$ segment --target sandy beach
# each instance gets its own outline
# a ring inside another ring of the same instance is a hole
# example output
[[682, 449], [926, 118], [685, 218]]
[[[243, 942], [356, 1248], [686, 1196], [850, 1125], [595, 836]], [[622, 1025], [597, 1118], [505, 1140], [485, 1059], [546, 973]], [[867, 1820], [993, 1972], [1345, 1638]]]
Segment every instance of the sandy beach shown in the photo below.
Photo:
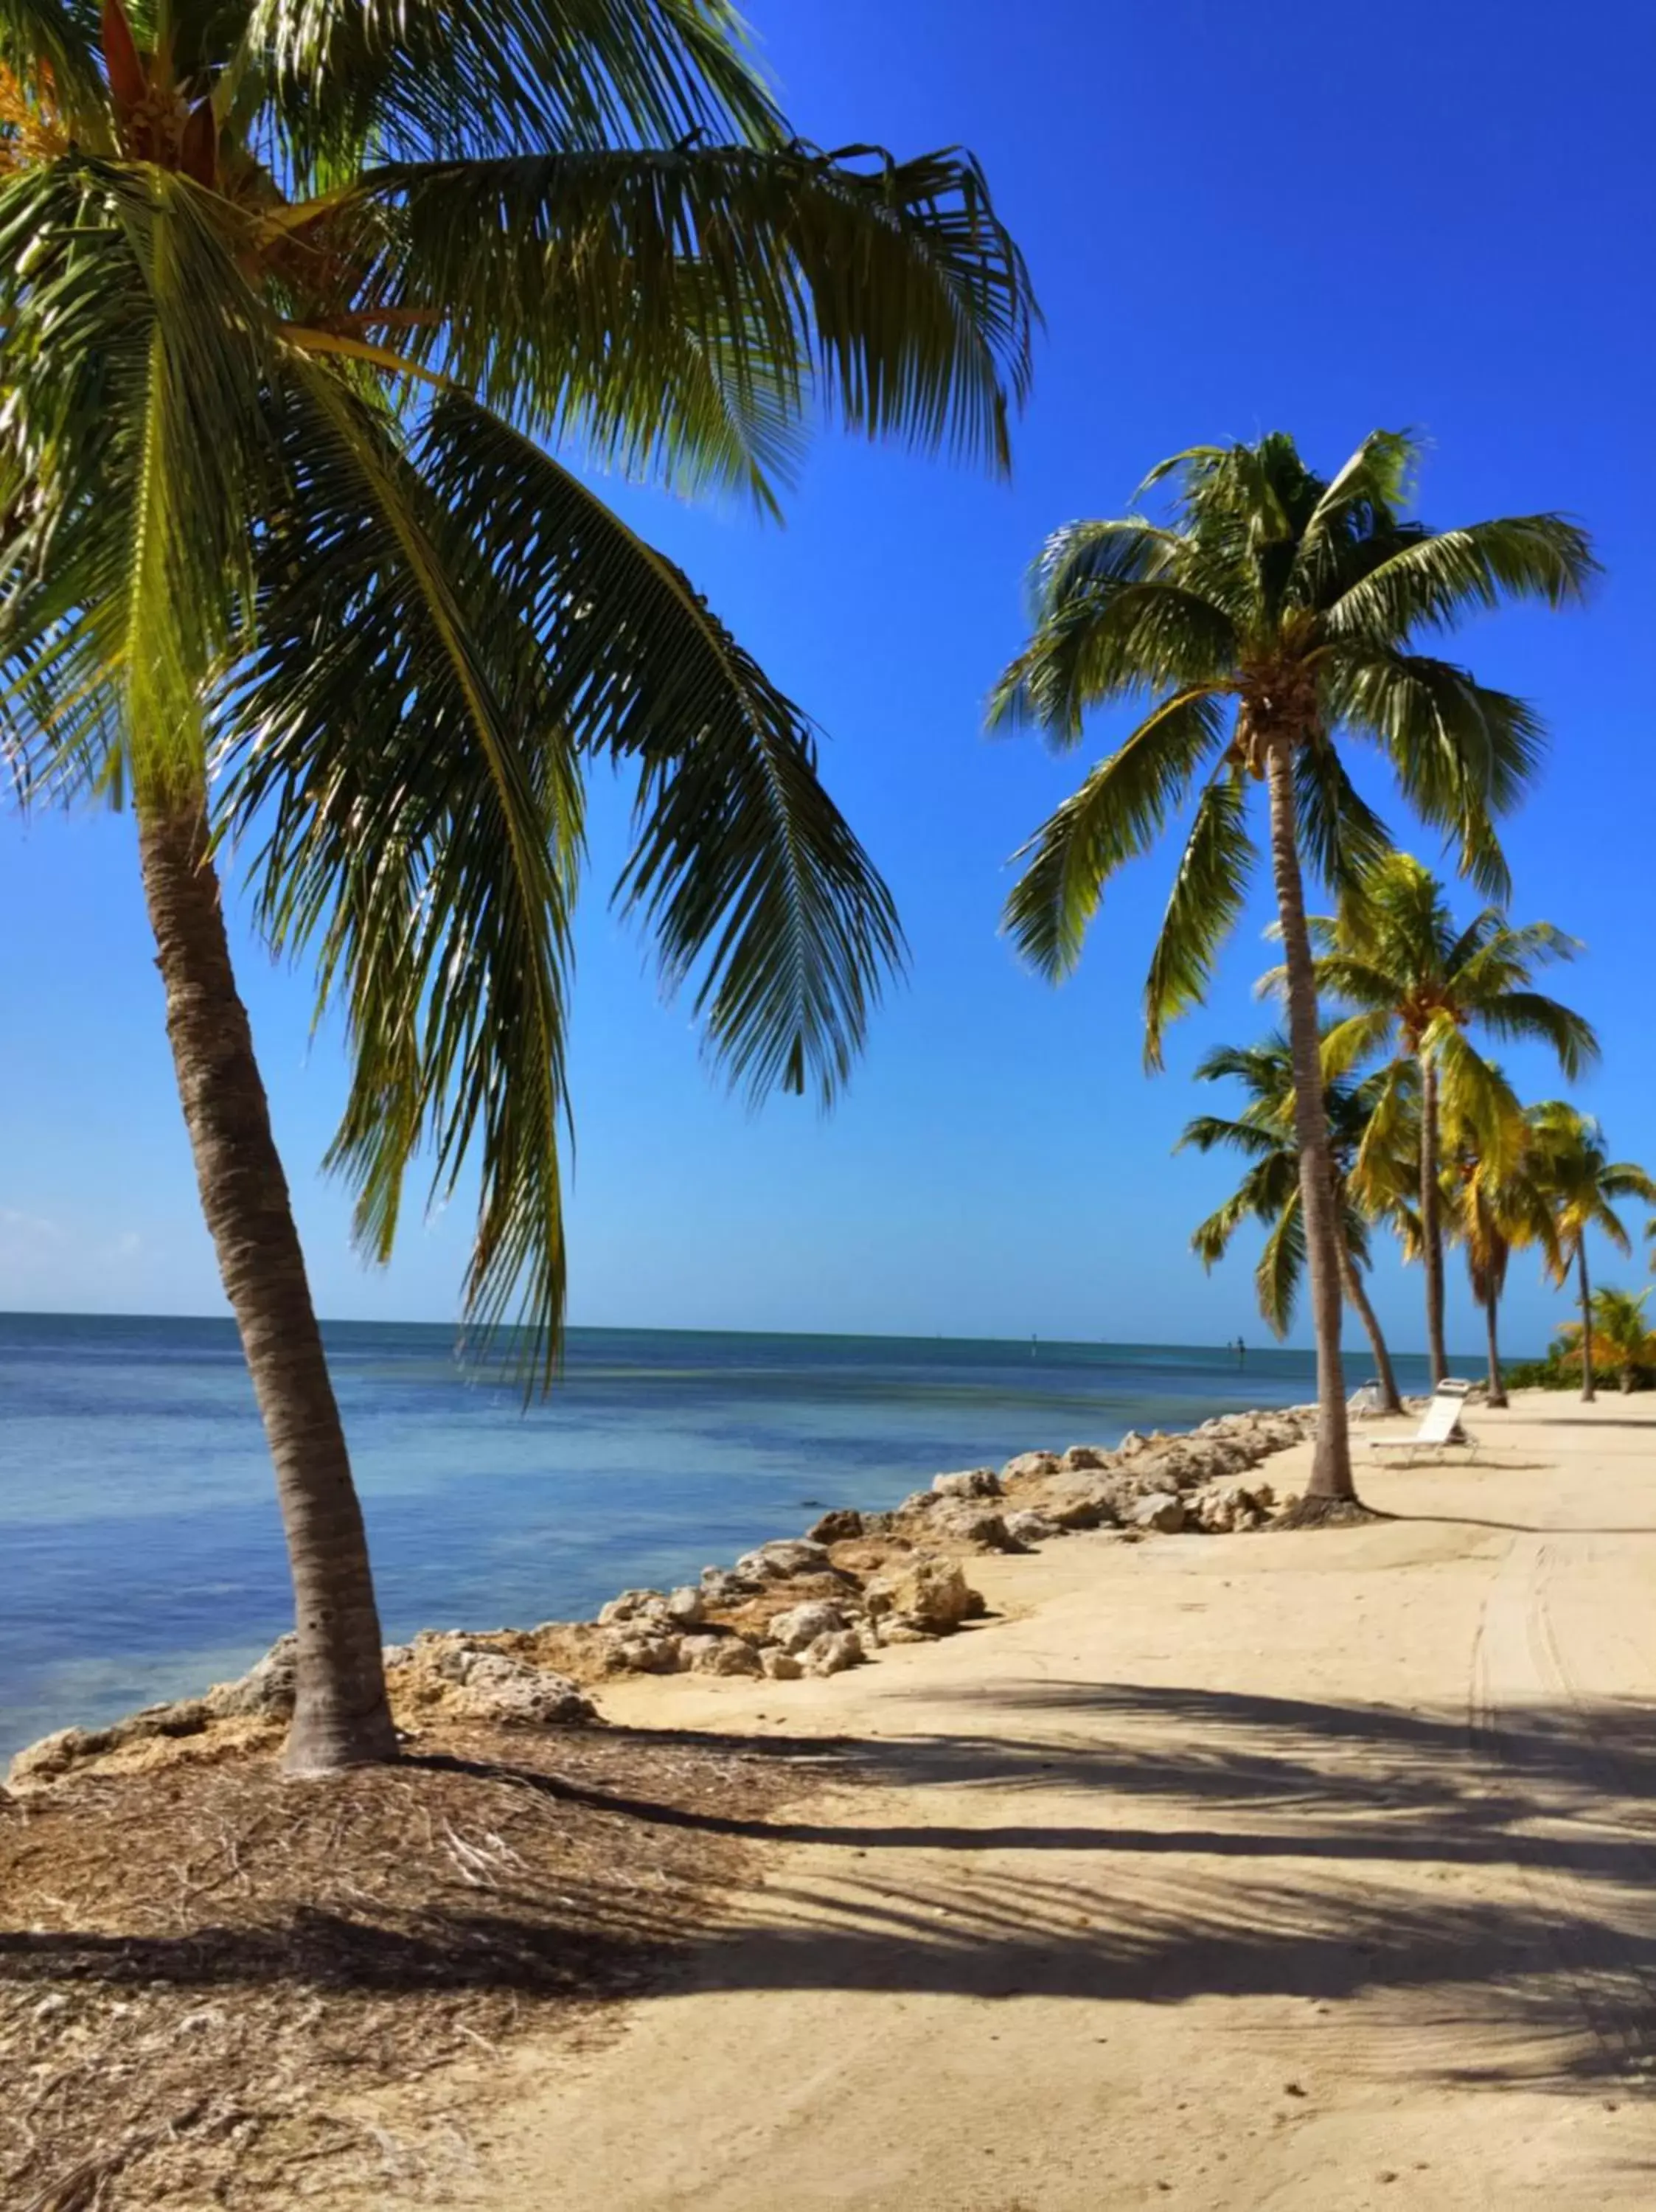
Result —
[[[476, 2164], [452, 2201], [502, 2212], [656, 2212], [656, 2208], [887, 2207], [1037, 2212], [1173, 2203], [1218, 2209], [1647, 2206], [1656, 2199], [1656, 2124], [1647, 2086], [1656, 2042], [1656, 1897], [1648, 1693], [1656, 1669], [1656, 1417], [1644, 1400], [1606, 1397], [1593, 1409], [1539, 1393], [1475, 1421], [1486, 1449], [1477, 1466], [1366, 1474], [1365, 1492], [1392, 1518], [1351, 1531], [1128, 1543], [1099, 1534], [975, 1566], [998, 1618], [945, 1643], [888, 1652], [877, 1668], [792, 1686], [678, 1678], [616, 1685], [605, 1711], [623, 1724], [850, 1739], [870, 1781], [795, 1804], [761, 1830], [763, 1882], [731, 1899], [681, 1981], [628, 2008], [619, 2038], [594, 2053], [520, 2042], [454, 2109]], [[1271, 1465], [1292, 1486], [1295, 1455]]]

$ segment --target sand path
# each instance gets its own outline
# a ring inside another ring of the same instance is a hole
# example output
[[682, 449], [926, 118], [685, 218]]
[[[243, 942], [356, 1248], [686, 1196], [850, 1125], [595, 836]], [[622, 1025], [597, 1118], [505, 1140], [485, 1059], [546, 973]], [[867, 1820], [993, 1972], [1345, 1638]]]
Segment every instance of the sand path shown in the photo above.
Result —
[[1491, 1463], [1470, 1470], [1370, 1474], [1364, 1487], [1396, 1520], [1338, 1534], [1143, 1542], [1078, 1537], [1032, 1558], [982, 1562], [981, 1583], [1004, 1619], [946, 1644], [891, 1652], [876, 1667], [821, 1684], [640, 1683], [606, 1700], [619, 1721], [854, 1736], [877, 1784], [826, 1791], [787, 1821], [763, 1887], [736, 1903], [681, 1986], [636, 2006], [620, 2039], [596, 2055], [522, 2047], [513, 2060], [515, 2095], [480, 2125], [487, 2173], [461, 2201], [500, 2212], [810, 2212], [830, 2207], [1033, 2212], [1166, 2204], [1280, 2212], [1656, 2205], [1656, 1415], [1614, 1398], [1590, 1413], [1562, 1399], [1530, 1398], [1512, 1415], [1478, 1414]]

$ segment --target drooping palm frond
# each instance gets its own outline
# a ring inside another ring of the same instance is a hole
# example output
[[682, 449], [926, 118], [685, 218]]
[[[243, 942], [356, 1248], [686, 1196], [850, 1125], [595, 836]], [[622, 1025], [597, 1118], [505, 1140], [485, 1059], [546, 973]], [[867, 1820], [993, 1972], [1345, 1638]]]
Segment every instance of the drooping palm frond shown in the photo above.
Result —
[[1108, 878], [1125, 860], [1149, 849], [1224, 737], [1218, 704], [1200, 691], [1177, 696], [1156, 709], [1110, 758], [1100, 764], [1015, 858], [1029, 862], [1007, 904], [1006, 927], [1022, 952], [1049, 976], [1067, 974], [1079, 956], [1086, 929]]
[[1162, 1064], [1162, 1039], [1168, 1024], [1204, 999], [1219, 951], [1246, 902], [1255, 854], [1247, 822], [1247, 787], [1240, 767], [1222, 768], [1202, 793], [1156, 943], [1144, 989], [1144, 1058], [1147, 1067], [1158, 1070]]

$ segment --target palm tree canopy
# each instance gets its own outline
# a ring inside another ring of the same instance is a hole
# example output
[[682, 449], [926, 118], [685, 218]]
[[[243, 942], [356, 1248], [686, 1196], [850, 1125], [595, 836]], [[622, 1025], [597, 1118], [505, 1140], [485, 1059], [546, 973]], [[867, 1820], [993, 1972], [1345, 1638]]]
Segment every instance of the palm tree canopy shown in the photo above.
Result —
[[[1192, 1248], [1209, 1270], [1224, 1256], [1237, 1231], [1250, 1218], [1265, 1227], [1268, 1234], [1254, 1275], [1261, 1316], [1279, 1338], [1288, 1332], [1305, 1270], [1307, 1254], [1301, 1203], [1299, 1154], [1295, 1138], [1291, 1048], [1288, 1038], [1277, 1032], [1250, 1048], [1220, 1046], [1205, 1055], [1194, 1072], [1199, 1080], [1239, 1082], [1247, 1101], [1237, 1117], [1200, 1115], [1189, 1121], [1175, 1150], [1231, 1151], [1248, 1162], [1237, 1189], [1192, 1232]], [[1336, 1168], [1343, 1186], [1342, 1231], [1354, 1264], [1363, 1267], [1368, 1257], [1368, 1216], [1355, 1197], [1350, 1178], [1362, 1146], [1376, 1089], [1375, 1083], [1338, 1077], [1325, 1086], [1325, 1100]]]
[[218, 830], [250, 854], [257, 911], [273, 946], [315, 961], [321, 1004], [343, 1009], [354, 1079], [332, 1159], [354, 1183], [365, 1246], [389, 1252], [410, 1158], [426, 1150], [445, 1194], [470, 1156], [482, 1172], [467, 1310], [486, 1326], [521, 1302], [548, 1372], [561, 1308], [565, 979], [582, 849], [582, 769], [607, 757], [635, 781], [637, 839], [617, 896], [652, 933], [668, 985], [690, 982], [710, 1050], [746, 1089], [836, 1093], [902, 945], [889, 892], [819, 781], [813, 726], [737, 644], [681, 572], [619, 520], [559, 453], [682, 487], [731, 487], [772, 507], [815, 416], [1006, 465], [1008, 420], [1028, 386], [1034, 307], [1022, 264], [968, 157], [821, 152], [791, 137], [725, 0], [0, 0], [0, 743], [27, 784], [173, 801], [209, 787]]
[[1656, 1207], [1656, 1178], [1636, 1163], [1611, 1159], [1599, 1123], [1565, 1102], [1550, 1100], [1531, 1109], [1528, 1118], [1535, 1146], [1536, 1175], [1550, 1200], [1556, 1230], [1557, 1257], [1550, 1261], [1550, 1271], [1562, 1282], [1589, 1230], [1598, 1230], [1623, 1255], [1631, 1251], [1630, 1239], [1614, 1201], [1633, 1198]]
[[[1486, 906], [1463, 927], [1454, 918], [1445, 886], [1423, 863], [1406, 853], [1387, 852], [1371, 862], [1350, 886], [1336, 917], [1309, 917], [1319, 993], [1351, 1010], [1329, 1027], [1324, 1043], [1325, 1063], [1331, 1074], [1378, 1055], [1390, 1061], [1394, 1082], [1411, 1086], [1413, 1066], [1425, 1056], [1435, 1070], [1441, 1119], [1498, 1174], [1520, 1170], [1527, 1139], [1519, 1100], [1500, 1070], [1472, 1045], [1467, 1032], [1476, 1028], [1499, 1040], [1538, 1042], [1552, 1049], [1562, 1073], [1574, 1079], [1598, 1060], [1599, 1045], [1591, 1024], [1571, 1008], [1532, 988], [1537, 969], [1574, 958], [1580, 944], [1547, 921], [1514, 927], [1497, 907]], [[1285, 972], [1277, 968], [1261, 979], [1261, 991], [1280, 990]]]
[[[1656, 1363], [1656, 1334], [1652, 1331], [1645, 1310], [1650, 1290], [1635, 1292], [1605, 1285], [1593, 1291], [1591, 1303], [1595, 1353], [1620, 1367]], [[1582, 1358], [1583, 1329], [1580, 1321], [1566, 1324], [1560, 1336], [1575, 1359]]]
[[1165, 1024], [1203, 997], [1218, 947], [1242, 907], [1254, 854], [1246, 795], [1272, 745], [1290, 745], [1299, 818], [1307, 854], [1323, 879], [1343, 890], [1391, 841], [1356, 789], [1342, 757], [1348, 740], [1371, 742], [1390, 760], [1407, 804], [1459, 842], [1462, 866], [1493, 895], [1507, 883], [1495, 825], [1535, 772], [1544, 732], [1532, 708], [1420, 648], [1421, 641], [1509, 597], [1560, 605], [1580, 599], [1597, 570], [1583, 530], [1560, 514], [1519, 515], [1439, 532], [1406, 514], [1419, 443], [1405, 433], [1374, 433], [1331, 479], [1316, 475], [1283, 433], [1250, 445], [1195, 448], [1161, 465], [1140, 489], [1173, 485], [1170, 514], [1072, 523], [1049, 538], [1031, 574], [1031, 641], [1002, 676], [990, 702], [994, 726], [1034, 725], [1059, 747], [1075, 744], [1091, 708], [1149, 702], [1139, 724], [1017, 854], [1027, 865], [1007, 906], [1007, 926], [1023, 955], [1053, 978], [1072, 967], [1108, 878], [1150, 845], [1192, 796], [1195, 812], [1146, 985], [1147, 1057], [1156, 1065]]

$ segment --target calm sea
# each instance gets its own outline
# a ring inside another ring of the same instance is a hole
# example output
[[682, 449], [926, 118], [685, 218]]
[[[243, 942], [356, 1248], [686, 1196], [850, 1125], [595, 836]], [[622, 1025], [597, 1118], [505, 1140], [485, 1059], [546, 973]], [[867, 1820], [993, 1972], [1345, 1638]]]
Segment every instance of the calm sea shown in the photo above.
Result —
[[[992, 1462], [1031, 1448], [1115, 1441], [1129, 1428], [1179, 1428], [1246, 1405], [1302, 1401], [1313, 1389], [1308, 1353], [1250, 1350], [1242, 1370], [1227, 1349], [578, 1329], [556, 1394], [527, 1410], [509, 1382], [463, 1371], [444, 1327], [337, 1324], [325, 1332], [368, 1522], [387, 1638], [432, 1626], [487, 1627], [585, 1616], [622, 1586], [673, 1583], [770, 1536], [798, 1532], [823, 1503], [885, 1507], [943, 1468]], [[288, 1624], [290, 1606], [272, 1484], [249, 1384], [229, 1322], [0, 1315], [0, 1757], [52, 1728], [101, 1720], [242, 1671]], [[1403, 1386], [1420, 1382], [1424, 1365], [1404, 1360]]]

